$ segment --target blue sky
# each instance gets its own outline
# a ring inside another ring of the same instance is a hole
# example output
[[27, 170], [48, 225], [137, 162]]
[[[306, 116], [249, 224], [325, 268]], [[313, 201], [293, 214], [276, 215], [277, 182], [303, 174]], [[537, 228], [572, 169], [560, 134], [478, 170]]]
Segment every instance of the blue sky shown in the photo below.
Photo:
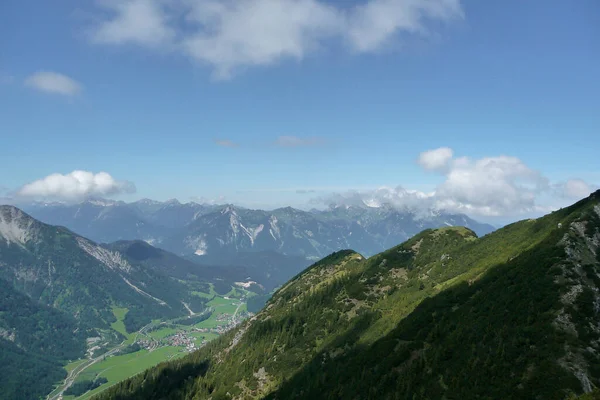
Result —
[[[571, 202], [600, 183], [599, 139], [600, 129], [600, 3], [595, 0], [476, 1], [472, 0], [370, 0], [339, 2], [320, 0], [231, 0], [219, 3], [212, 0], [104, 0], [96, 2], [9, 0], [0, 4], [0, 157], [4, 165], [0, 177], [0, 186], [7, 196], [74, 198], [96, 193], [129, 200], [143, 197], [220, 200], [258, 207], [315, 205], [314, 199], [359, 190], [361, 198], [391, 198], [401, 203], [416, 195], [443, 206], [476, 216], [510, 218], [544, 211]], [[74, 170], [109, 173], [112, 182], [77, 181], [69, 174]], [[426, 155], [441, 156], [442, 162], [433, 167], [425, 162]], [[50, 174], [62, 174], [64, 180], [43, 181]], [[448, 147], [451, 153], [426, 153]], [[390, 188], [376, 195], [372, 190], [381, 187]], [[499, 194], [509, 193], [499, 202]]]

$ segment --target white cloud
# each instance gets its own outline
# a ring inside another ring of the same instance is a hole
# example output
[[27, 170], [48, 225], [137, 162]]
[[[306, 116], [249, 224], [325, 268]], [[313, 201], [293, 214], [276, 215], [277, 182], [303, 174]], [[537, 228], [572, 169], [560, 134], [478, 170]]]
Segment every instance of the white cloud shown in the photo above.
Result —
[[400, 186], [394, 188], [390, 187], [382, 187], [372, 190], [350, 190], [343, 193], [335, 193], [311, 200], [313, 204], [325, 204], [329, 206], [357, 206], [380, 207], [384, 205], [390, 205], [399, 209], [404, 209], [416, 212], [434, 207], [434, 194], [413, 190], [408, 190]]
[[428, 23], [447, 22], [463, 16], [460, 0], [369, 0], [357, 6], [349, 6], [339, 3], [320, 0], [104, 0], [101, 4], [111, 12], [92, 31], [93, 42], [108, 44], [136, 44], [148, 47], [173, 49], [199, 62], [212, 67], [216, 78], [225, 80], [244, 67], [271, 65], [285, 59], [301, 60], [309, 54], [331, 46], [332, 42], [338, 42], [358, 53], [376, 51], [405, 35], [429, 35]]
[[110, 12], [111, 17], [91, 31], [92, 42], [103, 44], [135, 44], [150, 47], [157, 47], [170, 44], [175, 37], [175, 30], [167, 24], [169, 17], [163, 3], [155, 0], [128, 0], [124, 1], [112, 0], [104, 0], [100, 4]]
[[309, 52], [319, 48], [321, 40], [334, 34], [343, 22], [334, 8], [316, 0], [244, 0], [224, 1], [208, 0], [193, 2], [192, 9], [188, 16], [195, 29], [194, 33], [184, 38], [182, 42], [185, 53], [196, 60], [214, 67], [215, 77], [222, 79], [230, 77], [237, 68], [246, 66], [269, 65], [286, 58], [301, 59]]
[[[551, 184], [548, 178], [539, 172], [530, 168], [522, 161], [516, 157], [504, 156], [486, 157], [474, 160], [467, 157], [454, 158], [452, 149], [442, 148], [421, 153], [418, 162], [426, 171], [434, 170], [441, 174], [445, 180], [429, 193], [398, 187], [394, 188], [384, 187], [375, 190], [353, 191], [315, 199], [318, 203], [346, 205], [364, 205], [378, 207], [386, 203], [398, 208], [406, 208], [414, 212], [435, 209], [463, 213], [477, 217], [516, 217], [529, 214], [544, 213], [564, 205], [564, 198], [572, 200], [588, 196], [596, 187], [578, 179], [574, 179], [561, 184]], [[545, 201], [551, 204], [539, 204]]]
[[318, 146], [324, 144], [324, 139], [317, 137], [307, 137], [303, 138], [295, 136], [279, 136], [274, 143], [276, 146], [283, 147], [303, 147]]
[[447, 21], [464, 16], [459, 0], [372, 0], [363, 5], [357, 7], [352, 11], [346, 24], [344, 33], [357, 51], [366, 52], [377, 50], [392, 40], [400, 33], [427, 35], [428, 31], [425, 25], [427, 20]]
[[516, 157], [499, 156], [497, 157], [488, 157], [473, 161], [467, 158], [458, 159], [445, 174], [446, 180], [436, 189], [436, 207], [482, 215], [493, 216], [535, 211], [535, 197], [549, 188], [548, 180], [537, 171], [531, 169]]
[[217, 139], [214, 141], [216, 145], [223, 147], [228, 147], [232, 148], [234, 147], [238, 147], [240, 146], [236, 143], [228, 139]]
[[422, 152], [419, 157], [418, 162], [422, 167], [428, 170], [436, 170], [445, 169], [448, 165], [453, 156], [453, 150], [447, 147], [440, 148], [428, 151]]
[[132, 182], [115, 180], [112, 176], [105, 172], [94, 173], [86, 171], [77, 170], [65, 175], [56, 173], [27, 184], [20, 188], [16, 193], [17, 196], [28, 198], [47, 198], [69, 200], [80, 200], [88, 197], [97, 196], [104, 196], [135, 192], [135, 187]]
[[574, 200], [575, 199], [580, 199], [589, 195], [594, 191], [599, 188], [594, 185], [589, 184], [581, 179], [570, 179], [568, 181], [554, 185], [555, 190], [557, 191], [558, 195], [566, 199]]
[[48, 71], [40, 71], [26, 78], [25, 85], [40, 91], [68, 96], [73, 96], [78, 94], [81, 92], [82, 88], [81, 84], [67, 76], [59, 73]]

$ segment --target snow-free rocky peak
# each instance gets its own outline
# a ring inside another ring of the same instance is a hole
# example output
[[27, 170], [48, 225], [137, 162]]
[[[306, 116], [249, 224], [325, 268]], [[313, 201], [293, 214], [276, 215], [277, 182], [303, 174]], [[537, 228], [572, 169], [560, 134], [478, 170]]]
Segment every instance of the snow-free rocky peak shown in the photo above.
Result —
[[0, 235], [7, 244], [15, 243], [20, 245], [24, 245], [30, 240], [34, 238], [39, 230], [38, 223], [28, 215], [16, 207], [10, 206], [0, 206]]
[[173, 198], [174, 199], [170, 199], [164, 202], [164, 206], [178, 206], [182, 204], [177, 199]]

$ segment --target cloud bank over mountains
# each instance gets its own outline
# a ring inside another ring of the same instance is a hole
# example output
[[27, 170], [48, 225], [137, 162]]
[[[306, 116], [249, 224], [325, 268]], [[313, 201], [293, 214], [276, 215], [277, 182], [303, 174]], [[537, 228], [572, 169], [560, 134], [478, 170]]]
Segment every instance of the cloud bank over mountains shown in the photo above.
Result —
[[[387, 204], [400, 208], [405, 208], [418, 212], [433, 209], [464, 213], [468, 215], [483, 217], [516, 217], [523, 215], [548, 212], [574, 200], [587, 196], [598, 187], [577, 179], [573, 179], [566, 182], [553, 184], [540, 172], [532, 169], [518, 158], [509, 156], [499, 156], [474, 159], [467, 157], [454, 157], [454, 151], [447, 146], [423, 152], [419, 155], [417, 162], [424, 170], [440, 175], [443, 180], [432, 192], [426, 192], [407, 189], [401, 186], [395, 187], [383, 187], [375, 190], [359, 191], [351, 191], [320, 197], [313, 200], [316, 204], [339, 205], [365, 205], [375, 207]], [[545, 196], [551, 199], [549, 204], [540, 204], [540, 198]]]
[[97, 14], [98, 22], [89, 31], [91, 43], [105, 45], [135, 45], [158, 51], [176, 53], [212, 68], [214, 78], [227, 80], [243, 68], [272, 65], [284, 59], [300, 60], [311, 54], [326, 50], [336, 43], [341, 44], [347, 50], [358, 54], [378, 51], [387, 46], [402, 42], [409, 36], [427, 37], [433, 28], [439, 29], [440, 24], [463, 18], [463, 10], [459, 0], [366, 0], [359, 4], [349, 5], [345, 2], [316, 0], [102, 0]]

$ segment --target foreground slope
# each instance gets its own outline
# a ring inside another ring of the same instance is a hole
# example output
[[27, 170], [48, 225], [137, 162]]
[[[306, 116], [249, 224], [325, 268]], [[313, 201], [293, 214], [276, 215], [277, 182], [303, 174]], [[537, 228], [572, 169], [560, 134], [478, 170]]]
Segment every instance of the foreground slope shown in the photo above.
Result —
[[280, 289], [258, 315], [196, 353], [175, 362], [162, 364], [106, 392], [100, 399], [201, 399], [300, 398], [355, 399], [410, 398], [448, 399], [483, 398], [562, 399], [571, 394], [583, 394], [600, 385], [600, 295], [600, 191], [570, 207], [536, 220], [519, 221], [478, 240], [471, 230], [456, 228], [427, 230], [399, 246], [366, 260], [351, 250], [335, 253], [309, 268]]

